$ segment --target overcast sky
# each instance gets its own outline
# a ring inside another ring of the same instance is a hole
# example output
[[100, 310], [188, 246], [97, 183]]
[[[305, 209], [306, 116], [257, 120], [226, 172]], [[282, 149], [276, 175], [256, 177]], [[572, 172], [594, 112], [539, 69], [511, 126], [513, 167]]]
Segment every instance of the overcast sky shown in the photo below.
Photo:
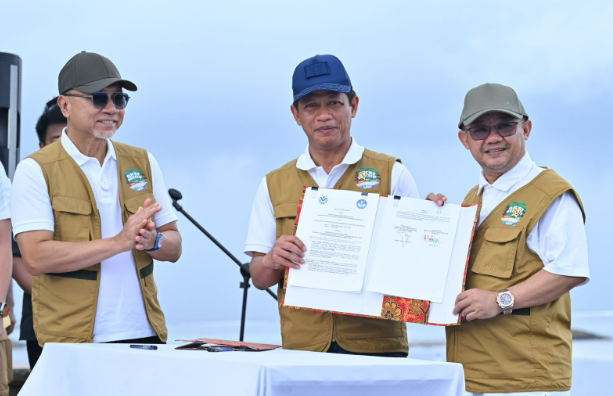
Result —
[[[613, 179], [611, 125], [609, 118], [613, 103], [613, 5], [605, 1], [579, 3], [575, 1], [449, 2], [384, 1], [359, 8], [354, 1], [270, 1], [164, 2], [11, 1], [0, 4], [0, 51], [18, 54], [23, 59], [21, 152], [23, 158], [38, 148], [34, 126], [45, 102], [57, 94], [57, 74], [69, 58], [83, 50], [99, 53], [113, 60], [123, 76], [138, 84], [116, 139], [151, 150], [161, 165], [167, 186], [183, 191], [183, 207], [241, 259], [248, 260], [242, 253], [253, 198], [263, 175], [302, 154], [307, 140], [291, 116], [291, 76], [297, 63], [316, 54], [334, 54], [344, 62], [361, 102], [351, 133], [362, 146], [401, 158], [413, 175], [423, 197], [430, 191], [443, 192], [456, 204], [477, 181], [480, 168], [457, 139], [457, 124], [466, 91], [488, 81], [515, 87], [534, 125], [527, 148], [536, 163], [555, 169], [577, 189], [586, 208], [592, 282], [572, 292], [574, 311], [611, 309], [608, 281], [613, 275], [609, 236]], [[240, 277], [233, 264], [179, 214], [184, 242], [183, 257], [177, 264], [159, 263], [155, 274], [167, 319], [172, 323], [240, 318]], [[251, 288], [248, 318], [277, 320], [278, 312], [270, 296]]]

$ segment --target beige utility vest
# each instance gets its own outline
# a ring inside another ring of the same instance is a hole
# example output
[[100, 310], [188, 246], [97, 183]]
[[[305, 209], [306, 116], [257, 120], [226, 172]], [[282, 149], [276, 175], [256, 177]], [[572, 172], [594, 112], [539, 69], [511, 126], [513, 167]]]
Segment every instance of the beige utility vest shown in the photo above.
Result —
[[[323, 352], [328, 350], [332, 341], [336, 341], [344, 349], [359, 353], [369, 353], [408, 352], [408, 344], [405, 323], [376, 319], [294, 309], [280, 306], [284, 299], [283, 284], [284, 272], [282, 272], [278, 290], [278, 296], [283, 348]], [[297, 168], [295, 160], [265, 176], [276, 220], [276, 236], [293, 235], [297, 210], [304, 186], [318, 186], [308, 172]], [[391, 176], [393, 165], [398, 159], [365, 149], [361, 160], [355, 164], [350, 165], [333, 189], [373, 193], [388, 196], [391, 192]], [[358, 172], [362, 169], [372, 168], [380, 174], [380, 181], [378, 185], [369, 189], [358, 188]]]
[[[101, 263], [83, 269], [65, 273], [50, 273], [33, 277], [32, 296], [34, 328], [40, 345], [50, 342], [62, 342], [77, 343], [92, 342], [101, 274]], [[101, 221], [93, 191], [85, 174], [58, 141], [29, 156], [41, 166], [47, 185], [53, 211], [55, 226], [54, 241], [86, 242], [101, 239]], [[117, 157], [119, 193], [123, 224], [144, 202], [148, 197], [155, 203], [148, 156], [145, 150], [113, 141]], [[146, 315], [153, 329], [162, 341], [167, 341], [167, 332], [164, 315], [157, 298], [157, 289], [153, 274], [153, 259], [145, 252], [134, 249], [133, 253], [145, 306]], [[144, 171], [147, 182], [146, 188], [140, 191], [131, 190], [125, 175], [126, 171], [133, 169]]]
[[[571, 302], [569, 292], [557, 299], [539, 306], [516, 310], [510, 315], [500, 315], [490, 319], [465, 322], [458, 326], [447, 327], [447, 361], [461, 363], [464, 367], [467, 391], [475, 393], [496, 393], [550, 391], [565, 391], [571, 388], [572, 366]], [[472, 244], [465, 289], [477, 288], [496, 292], [524, 281], [545, 267], [542, 260], [527, 247], [527, 237], [547, 209], [559, 196], [568, 191], [573, 192], [583, 210], [579, 197], [569, 184], [552, 170], [544, 170], [529, 183], [512, 194], [498, 205], [476, 230]], [[526, 210], [516, 225], [505, 225], [502, 220], [508, 206], [515, 203], [524, 203]], [[463, 203], [470, 205], [481, 201], [477, 186], [469, 192]]]

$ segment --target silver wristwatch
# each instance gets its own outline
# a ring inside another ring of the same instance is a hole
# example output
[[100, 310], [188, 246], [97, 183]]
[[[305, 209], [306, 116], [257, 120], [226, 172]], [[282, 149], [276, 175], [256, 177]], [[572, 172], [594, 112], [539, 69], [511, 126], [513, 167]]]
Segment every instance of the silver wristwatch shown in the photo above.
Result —
[[514, 297], [508, 289], [499, 290], [496, 300], [498, 304], [501, 308], [503, 310], [503, 314], [507, 315], [512, 313], [513, 308], [514, 304]]

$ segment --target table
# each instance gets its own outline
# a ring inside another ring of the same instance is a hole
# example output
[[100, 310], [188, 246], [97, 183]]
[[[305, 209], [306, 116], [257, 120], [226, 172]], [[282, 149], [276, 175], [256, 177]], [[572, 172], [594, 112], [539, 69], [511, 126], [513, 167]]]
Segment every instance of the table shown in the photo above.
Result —
[[174, 350], [175, 345], [160, 345], [158, 350], [130, 349], [128, 344], [67, 344], [47, 343], [40, 359], [21, 391], [19, 396], [44, 395], [78, 396], [115, 395], [224, 395], [241, 396], [314, 395], [318, 396], [361, 395], [438, 395], [462, 395], [464, 390], [464, 373], [461, 364], [417, 360], [408, 358], [389, 358], [321, 353], [277, 349], [265, 352], [217, 352]]

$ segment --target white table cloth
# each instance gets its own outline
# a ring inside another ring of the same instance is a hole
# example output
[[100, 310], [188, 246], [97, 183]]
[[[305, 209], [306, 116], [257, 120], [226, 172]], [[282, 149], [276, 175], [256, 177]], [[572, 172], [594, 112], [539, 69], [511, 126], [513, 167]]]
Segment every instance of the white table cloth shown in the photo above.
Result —
[[19, 396], [44, 395], [78, 396], [139, 395], [224, 395], [241, 396], [314, 395], [318, 396], [361, 395], [435, 395], [439, 396], [462, 395], [464, 390], [464, 373], [461, 364], [417, 360], [408, 358], [387, 358], [281, 350], [262, 352], [217, 352], [174, 350], [175, 345], [160, 345], [158, 350], [131, 349], [128, 344], [63, 344], [47, 343], [40, 359], [21, 391]]

